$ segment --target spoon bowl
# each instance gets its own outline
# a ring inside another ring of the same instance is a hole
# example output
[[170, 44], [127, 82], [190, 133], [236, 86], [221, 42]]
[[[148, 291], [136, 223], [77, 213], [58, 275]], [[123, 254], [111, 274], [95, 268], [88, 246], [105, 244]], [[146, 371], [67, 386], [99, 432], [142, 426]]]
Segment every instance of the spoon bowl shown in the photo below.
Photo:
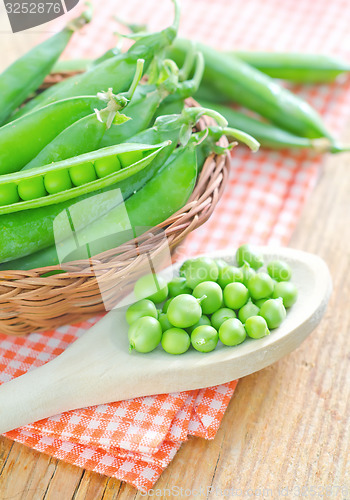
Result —
[[[160, 346], [149, 354], [142, 354], [134, 351], [130, 353], [127, 334], [128, 328], [125, 318], [125, 307], [112, 310], [60, 355], [46, 364], [2, 385], [0, 389], [0, 434], [29, 423], [69, 410], [143, 396], [171, 392], [190, 390], [222, 384], [258, 371], [275, 362], [298, 347], [319, 323], [326, 309], [332, 287], [330, 273], [324, 261], [315, 255], [287, 248], [261, 247], [265, 262], [278, 259], [286, 261], [292, 269], [292, 281], [298, 288], [298, 301], [288, 310], [286, 319], [280, 327], [271, 331], [270, 335], [261, 339], [248, 339], [238, 346], [228, 347], [219, 343], [216, 349], [209, 353], [202, 353], [192, 349], [181, 355], [176, 356], [166, 353]], [[234, 251], [230, 249], [205, 255], [209, 257], [224, 259], [230, 264], [235, 264]], [[175, 275], [181, 267], [180, 263], [174, 266]]]

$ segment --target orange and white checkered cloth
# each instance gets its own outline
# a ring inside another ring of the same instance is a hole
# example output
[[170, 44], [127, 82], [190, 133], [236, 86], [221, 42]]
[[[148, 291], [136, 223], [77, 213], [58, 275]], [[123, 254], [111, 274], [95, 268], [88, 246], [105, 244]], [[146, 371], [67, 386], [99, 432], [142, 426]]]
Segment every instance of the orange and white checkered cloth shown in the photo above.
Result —
[[[230, 383], [207, 389], [139, 398], [70, 412], [47, 419], [5, 434], [10, 438], [73, 464], [126, 481], [143, 491], [149, 489], [172, 459], [182, 443], [190, 435], [213, 439], [236, 385], [235, 381]], [[315, 185], [322, 165], [322, 158], [291, 151], [275, 152], [261, 151], [254, 155], [245, 148], [241, 147], [234, 150], [229, 184], [211, 219], [188, 237], [182, 249], [182, 254], [190, 255], [247, 242], [259, 244], [287, 244], [305, 201]], [[346, 0], [283, 0], [248, 0], [241, 2], [230, 0], [182, 0], [181, 35], [193, 38], [223, 49], [248, 49], [282, 51], [319, 52], [342, 56], [350, 62], [350, 3]], [[67, 53], [67, 57], [94, 57], [114, 45], [112, 13], [132, 22], [147, 23], [151, 29], [157, 30], [167, 25], [172, 17], [172, 7], [170, 1], [146, 0], [130, 0], [126, 2], [111, 0], [96, 0], [95, 19], [83, 34], [76, 35]], [[68, 326], [44, 333], [34, 333], [25, 338], [16, 338], [0, 335], [0, 383], [4, 383], [54, 358], [96, 321], [95, 319], [76, 326]], [[328, 85], [293, 87], [294, 91], [311, 103], [323, 116], [330, 129], [340, 135], [350, 114], [350, 83], [348, 78], [341, 82]]]

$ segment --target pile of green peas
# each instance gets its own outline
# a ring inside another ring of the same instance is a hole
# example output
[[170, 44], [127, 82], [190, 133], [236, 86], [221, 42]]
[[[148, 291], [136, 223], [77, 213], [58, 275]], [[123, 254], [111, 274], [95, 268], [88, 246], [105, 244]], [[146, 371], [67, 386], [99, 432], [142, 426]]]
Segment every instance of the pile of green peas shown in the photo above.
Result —
[[280, 260], [271, 260], [263, 271], [264, 260], [258, 248], [247, 244], [239, 247], [236, 253], [237, 266], [233, 266], [221, 259], [202, 257], [186, 260], [180, 268], [180, 275], [168, 283], [158, 275], [150, 274], [142, 277], [135, 284], [134, 293], [138, 301], [131, 305], [126, 312], [126, 319], [129, 325], [128, 334], [130, 349], [143, 353], [151, 352], [161, 343], [163, 350], [170, 354], [183, 354], [191, 347], [200, 352], [209, 352], [215, 349], [219, 341], [226, 346], [236, 346], [248, 338], [257, 339], [270, 335], [270, 330], [280, 327], [286, 316], [286, 312], [297, 300], [298, 290], [291, 280], [291, 269], [288, 263]]
[[78, 187], [102, 178], [107, 176], [131, 165], [142, 159], [143, 155], [142, 151], [136, 150], [137, 151], [124, 152], [117, 155], [102, 157], [90, 162], [86, 162], [69, 167], [50, 171], [41, 175], [34, 175], [28, 178], [0, 185], [0, 206], [8, 205], [24, 201], [28, 201], [59, 193], [70, 189], [74, 187]]

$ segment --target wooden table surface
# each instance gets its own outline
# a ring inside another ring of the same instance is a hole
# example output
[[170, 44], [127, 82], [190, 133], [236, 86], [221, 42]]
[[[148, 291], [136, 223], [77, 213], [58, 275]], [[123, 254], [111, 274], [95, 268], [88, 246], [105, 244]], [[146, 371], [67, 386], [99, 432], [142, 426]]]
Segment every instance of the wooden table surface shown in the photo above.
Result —
[[[212, 441], [192, 437], [184, 444], [154, 487], [160, 491], [176, 486], [182, 488], [187, 498], [220, 498], [249, 497], [276, 498], [312, 497], [342, 499], [350, 499], [350, 313], [349, 302], [350, 280], [350, 153], [327, 158], [320, 180], [305, 208], [289, 246], [318, 254], [328, 262], [333, 279], [334, 291], [327, 312], [321, 324], [299, 349], [273, 365], [241, 380], [226, 412], [216, 438]], [[4, 438], [0, 438], [0, 499], [37, 500], [101, 500], [145, 498], [132, 487], [122, 482], [62, 462]], [[23, 40], [19, 39], [15, 50], [20, 50]], [[350, 143], [350, 125], [345, 137]], [[162, 493], [162, 497], [171, 498], [176, 496]], [[7, 56], [11, 61], [11, 52]]]

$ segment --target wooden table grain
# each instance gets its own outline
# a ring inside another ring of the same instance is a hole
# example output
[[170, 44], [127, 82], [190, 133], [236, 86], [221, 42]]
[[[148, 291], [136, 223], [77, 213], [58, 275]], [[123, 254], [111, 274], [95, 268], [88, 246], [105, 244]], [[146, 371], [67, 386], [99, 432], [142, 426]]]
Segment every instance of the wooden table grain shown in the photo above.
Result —
[[[273, 365], [240, 381], [223, 419], [221, 426], [213, 442], [192, 437], [184, 444], [155, 486], [162, 498], [176, 498], [176, 486], [184, 498], [279, 498], [310, 497], [350, 499], [350, 314], [349, 303], [350, 281], [350, 154], [327, 157], [318, 184], [306, 205], [289, 246], [319, 254], [328, 264], [333, 278], [334, 290], [326, 315], [320, 325], [300, 348]], [[4, 438], [0, 438], [0, 499], [41, 500], [125, 500], [143, 498], [137, 490], [122, 482], [69, 465]], [[345, 138], [350, 142], [350, 124]]]

